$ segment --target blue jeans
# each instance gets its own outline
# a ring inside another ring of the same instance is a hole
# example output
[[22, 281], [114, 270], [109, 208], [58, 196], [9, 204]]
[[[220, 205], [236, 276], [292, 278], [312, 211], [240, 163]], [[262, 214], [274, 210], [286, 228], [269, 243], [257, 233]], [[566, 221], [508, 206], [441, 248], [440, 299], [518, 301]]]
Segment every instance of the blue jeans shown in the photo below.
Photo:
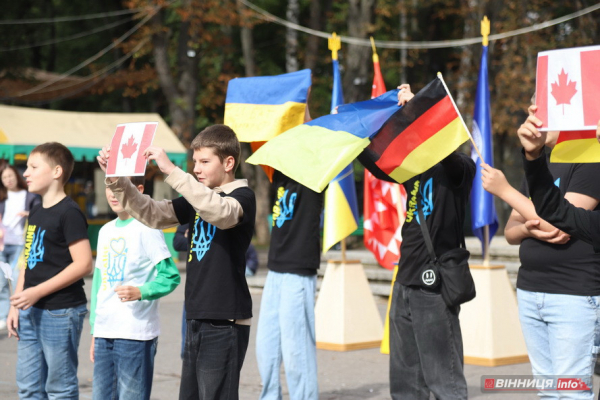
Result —
[[[0, 261], [8, 264], [13, 268], [12, 287], [13, 293], [16, 286], [19, 272], [15, 266], [23, 246], [19, 245], [5, 245], [4, 250], [0, 254]], [[6, 320], [10, 306], [9, 301], [9, 297], [10, 297], [8, 281], [5, 277], [3, 273], [0, 272], [0, 320]]]
[[227, 320], [193, 320], [187, 320], [186, 335], [179, 396], [179, 400], [198, 400], [202, 399], [219, 400], [237, 400], [239, 396], [239, 385], [240, 373], [248, 346], [250, 331], [250, 326], [237, 324]]
[[87, 312], [86, 304], [75, 307], [55, 310], [47, 310], [34, 307], [19, 312], [19, 331], [17, 370], [17, 383], [19, 390], [19, 397], [23, 399], [79, 399], [79, 394], [77, 373], [78, 361], [77, 354], [84, 318]]
[[458, 316], [461, 307], [449, 308], [443, 300], [441, 294], [403, 285], [396, 281], [393, 288], [392, 300], [389, 317], [390, 355], [390, 390], [392, 399], [429, 400], [431, 391], [437, 399], [450, 400], [467, 400], [467, 386], [463, 371], [463, 349], [461, 332]]
[[93, 396], [93, 400], [108, 400], [112, 399], [127, 400], [146, 400], [150, 399], [154, 366], [154, 362], [157, 346], [157, 338], [145, 341], [120, 339], [95, 338], [94, 349]]
[[[517, 289], [517, 293], [520, 321], [532, 368], [533, 375], [548, 376], [581, 376], [591, 389], [591, 380], [600, 343], [600, 296], [579, 296], [533, 292]], [[584, 392], [575, 391], [551, 392], [540, 392], [539, 396], [543, 399], [558, 399], [560, 394], [560, 399], [594, 399], [592, 390]]]
[[295, 274], [269, 271], [266, 280], [263, 292], [257, 330], [256, 347], [257, 360], [263, 386], [260, 399], [267, 400], [283, 398], [280, 379], [280, 368], [283, 360], [287, 383], [291, 400], [307, 400], [318, 399], [315, 324], [314, 309], [315, 303], [316, 276], [302, 276]]

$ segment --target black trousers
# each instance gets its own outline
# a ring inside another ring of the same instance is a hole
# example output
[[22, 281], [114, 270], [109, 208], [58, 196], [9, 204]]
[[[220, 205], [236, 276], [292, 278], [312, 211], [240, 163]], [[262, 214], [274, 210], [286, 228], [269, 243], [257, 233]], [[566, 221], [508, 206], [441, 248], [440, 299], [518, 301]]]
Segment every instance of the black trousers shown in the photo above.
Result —
[[396, 282], [394, 286], [390, 316], [390, 389], [393, 400], [429, 400], [431, 391], [439, 400], [458, 400], [467, 398], [467, 386], [463, 371], [463, 349], [461, 331], [458, 317], [459, 307], [448, 308], [439, 293], [423, 290], [417, 287], [409, 287]]
[[227, 321], [203, 320], [186, 320], [187, 324], [179, 398], [181, 400], [237, 400], [239, 396], [239, 382], [241, 370], [249, 342], [250, 326], [234, 324]]

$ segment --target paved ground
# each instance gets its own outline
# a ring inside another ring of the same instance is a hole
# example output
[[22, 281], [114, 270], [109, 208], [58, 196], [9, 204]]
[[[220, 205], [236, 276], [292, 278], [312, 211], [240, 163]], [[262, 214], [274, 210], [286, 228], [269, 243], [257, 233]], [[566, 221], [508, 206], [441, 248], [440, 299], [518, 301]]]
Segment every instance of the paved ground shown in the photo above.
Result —
[[[320, 399], [326, 400], [343, 399], [353, 400], [366, 399], [389, 399], [389, 356], [380, 354], [378, 349], [343, 352], [344, 353], [318, 350], [318, 359]], [[179, 358], [180, 340], [181, 309], [183, 301], [183, 285], [180, 285], [172, 294], [161, 300], [160, 309], [162, 328], [157, 354], [152, 395], [152, 400], [176, 400], [179, 386], [181, 363]], [[469, 397], [473, 399], [511, 400], [536, 399], [536, 394], [503, 393], [491, 394], [481, 392], [480, 383], [482, 375], [530, 375], [530, 364], [520, 364], [502, 367], [494, 367], [464, 366], [469, 388]], [[16, 340], [7, 338], [4, 333], [0, 335], [0, 400], [17, 400], [15, 378], [16, 350]], [[255, 334], [255, 327], [253, 327], [248, 351], [241, 377], [240, 398], [244, 400], [257, 399], [260, 392], [260, 381], [254, 352]], [[79, 351], [79, 376], [82, 400], [91, 398], [92, 373], [93, 365], [88, 359], [90, 340], [89, 325], [86, 321]], [[261, 289], [257, 287], [251, 289], [254, 302], [254, 315], [257, 316], [261, 297]], [[384, 315], [387, 302], [385, 297], [375, 297], [380, 311]], [[255, 281], [260, 282], [265, 271], [263, 266]], [[86, 280], [86, 289], [90, 290], [91, 278]], [[284, 399], [289, 399], [284, 385]], [[595, 388], [600, 382], [596, 377]]]

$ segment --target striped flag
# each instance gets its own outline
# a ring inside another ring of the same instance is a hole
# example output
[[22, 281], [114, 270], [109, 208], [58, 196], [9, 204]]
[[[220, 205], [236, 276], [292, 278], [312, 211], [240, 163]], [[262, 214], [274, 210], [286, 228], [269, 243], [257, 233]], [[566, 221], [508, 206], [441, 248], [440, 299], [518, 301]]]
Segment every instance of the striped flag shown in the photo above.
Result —
[[143, 154], [146, 149], [150, 146], [153, 140], [158, 124], [157, 122], [138, 122], [118, 125], [115, 133], [111, 141], [111, 156], [108, 161], [106, 177], [131, 176], [143, 176], [145, 172], [147, 161]]
[[595, 129], [600, 117], [600, 75], [598, 71], [600, 63], [600, 46], [591, 46], [541, 52], [538, 55], [536, 82], [536, 104], [538, 108], [536, 115], [543, 123], [541, 130], [564, 131], [574, 131]]
[[311, 72], [308, 68], [300, 71], [274, 76], [251, 77], [231, 79], [228, 85], [225, 108], [224, 123], [234, 130], [240, 142], [265, 142], [285, 131], [303, 123], [304, 120], [308, 90], [311, 84]]
[[292, 179], [317, 192], [322, 192], [329, 182], [360, 154], [369, 143], [370, 139], [393, 113], [397, 111], [397, 89], [371, 100], [343, 105], [338, 108], [338, 114], [326, 115], [291, 129], [270, 140], [246, 160], [251, 164], [269, 165]]
[[[401, 229], [406, 213], [405, 208], [406, 192], [403, 186], [378, 179], [365, 168], [364, 175], [364, 204], [363, 208], [364, 220], [363, 226], [365, 247], [371, 251], [381, 266], [387, 269], [394, 269], [400, 257], [400, 247], [402, 239]], [[371, 97], [373, 98], [385, 93], [386, 89], [380, 67], [379, 58], [373, 45], [373, 56], [374, 76]]]
[[392, 115], [374, 136], [370, 144], [358, 158], [377, 178], [391, 177], [399, 184], [427, 170], [453, 152], [456, 148], [469, 139], [469, 134], [455, 105], [453, 100], [447, 90], [439, 72], [437, 78], [416, 94], [414, 98]]
[[[358, 228], [358, 209], [353, 165], [350, 163], [331, 181], [325, 193], [324, 216], [323, 239], [323, 253], [327, 252], [331, 247], [347, 237]], [[331, 112], [344, 103], [338, 59], [333, 59], [333, 70], [334, 76], [332, 93]]]
[[560, 132], [556, 144], [553, 149], [551, 155], [551, 162], [560, 163], [596, 163], [600, 162], [600, 143], [598, 143], [595, 130], [586, 130], [584, 131], [576, 131]]

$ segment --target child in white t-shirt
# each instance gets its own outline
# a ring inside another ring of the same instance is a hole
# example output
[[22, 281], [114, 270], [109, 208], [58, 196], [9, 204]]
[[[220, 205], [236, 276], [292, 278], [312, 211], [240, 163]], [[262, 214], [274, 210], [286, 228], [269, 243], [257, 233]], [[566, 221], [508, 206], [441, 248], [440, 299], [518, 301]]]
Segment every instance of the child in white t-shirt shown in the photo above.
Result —
[[[172, 292], [180, 282], [179, 272], [172, 259], [161, 231], [149, 228], [134, 219], [124, 210], [110, 189], [106, 188], [106, 196], [112, 210], [117, 214], [118, 218], [105, 224], [99, 232], [97, 255], [92, 288], [90, 321], [93, 337], [89, 358], [94, 362], [93, 389], [93, 399], [102, 400], [111, 398], [128, 399], [150, 399], [153, 371], [159, 328], [158, 299]], [[130, 177], [133, 184], [143, 193], [143, 177]]]

